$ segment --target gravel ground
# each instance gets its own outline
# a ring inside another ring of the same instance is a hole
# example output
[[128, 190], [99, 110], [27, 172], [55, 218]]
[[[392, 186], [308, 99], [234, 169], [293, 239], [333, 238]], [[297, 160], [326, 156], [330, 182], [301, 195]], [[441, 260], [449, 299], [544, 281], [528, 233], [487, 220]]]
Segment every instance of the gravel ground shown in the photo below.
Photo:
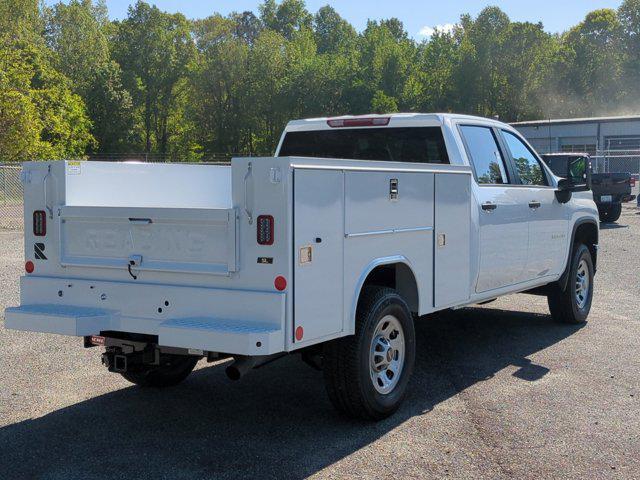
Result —
[[[293, 357], [270, 364], [234, 384], [225, 378], [223, 367], [202, 365], [183, 385], [166, 391], [140, 390], [101, 368], [98, 349], [82, 349], [81, 339], [0, 330], [0, 478], [90, 479], [95, 478], [327, 478], [640, 478], [640, 289], [639, 272], [640, 214], [628, 207], [617, 225], [603, 226], [597, 285], [590, 321], [584, 328], [553, 324], [543, 298], [524, 295], [509, 296], [482, 308], [468, 308], [417, 323], [419, 355], [408, 398], [395, 416], [377, 424], [344, 420], [334, 412], [325, 395], [321, 375]], [[23, 267], [21, 234], [0, 231], [0, 308], [18, 303], [18, 279]]]

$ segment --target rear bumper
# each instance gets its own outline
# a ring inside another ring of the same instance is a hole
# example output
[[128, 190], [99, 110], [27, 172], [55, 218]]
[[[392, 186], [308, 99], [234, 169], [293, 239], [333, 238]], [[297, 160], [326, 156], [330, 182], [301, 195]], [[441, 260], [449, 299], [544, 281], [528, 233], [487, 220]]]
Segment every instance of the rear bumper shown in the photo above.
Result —
[[636, 199], [636, 195], [626, 194], [622, 194], [618, 195], [611, 195], [611, 201], [602, 201], [601, 196], [594, 197], [598, 206], [599, 205], [605, 206], [615, 204], [628, 202], [632, 201]]
[[5, 309], [5, 327], [11, 329], [76, 336], [97, 335], [105, 331], [115, 331], [158, 335], [158, 345], [241, 355], [269, 355], [283, 351], [285, 347], [285, 293], [267, 292], [111, 282], [99, 282], [30, 276], [21, 278], [21, 306]]

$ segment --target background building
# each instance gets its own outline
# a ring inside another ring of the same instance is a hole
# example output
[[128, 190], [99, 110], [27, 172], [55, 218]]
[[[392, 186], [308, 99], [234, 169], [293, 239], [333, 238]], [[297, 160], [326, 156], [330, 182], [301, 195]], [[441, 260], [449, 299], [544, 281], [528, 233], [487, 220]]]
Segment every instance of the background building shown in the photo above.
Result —
[[588, 152], [593, 158], [597, 171], [623, 171], [637, 174], [640, 173], [640, 115], [635, 116], [601, 117], [574, 119], [565, 119], [519, 122], [513, 124], [539, 153], [568, 152]]

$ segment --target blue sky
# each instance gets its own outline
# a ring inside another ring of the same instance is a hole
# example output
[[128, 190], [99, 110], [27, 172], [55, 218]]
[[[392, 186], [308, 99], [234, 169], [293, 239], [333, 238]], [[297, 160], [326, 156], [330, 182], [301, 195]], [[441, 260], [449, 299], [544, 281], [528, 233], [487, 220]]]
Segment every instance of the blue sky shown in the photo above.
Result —
[[[537, 22], [542, 21], [547, 31], [560, 32], [580, 22], [588, 11], [600, 8], [616, 8], [621, 4], [621, 0], [488, 0], [484, 1], [472, 0], [441, 0], [437, 1], [419, 0], [343, 0], [339, 1], [317, 0], [307, 0], [307, 8], [314, 13], [323, 5], [330, 4], [359, 30], [365, 26], [368, 18], [375, 19], [397, 17], [404, 22], [406, 28], [410, 35], [417, 39], [421, 39], [435, 26], [443, 26], [455, 23], [463, 12], [475, 15], [487, 5], [497, 5], [509, 15], [512, 20]], [[181, 12], [190, 18], [201, 18], [216, 12], [227, 14], [232, 11], [252, 10], [257, 13], [260, 1], [242, 0], [214, 0], [210, 1], [190, 0], [146, 0], [164, 10], [174, 12]], [[110, 16], [116, 19], [125, 17], [128, 5], [134, 2], [127, 0], [107, 0]], [[57, 2], [53, 0], [46, 0], [49, 5]]]

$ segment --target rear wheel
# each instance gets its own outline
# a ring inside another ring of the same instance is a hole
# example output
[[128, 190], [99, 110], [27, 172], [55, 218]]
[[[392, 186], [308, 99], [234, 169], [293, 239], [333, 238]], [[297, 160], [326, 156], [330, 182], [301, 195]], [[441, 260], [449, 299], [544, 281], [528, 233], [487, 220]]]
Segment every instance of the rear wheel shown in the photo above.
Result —
[[162, 354], [160, 360], [160, 365], [137, 365], [132, 369], [120, 374], [127, 380], [139, 386], [161, 388], [168, 387], [176, 385], [186, 379], [193, 370], [199, 359], [199, 357], [181, 355], [166, 354]]
[[570, 267], [569, 278], [566, 286], [563, 290], [557, 283], [552, 288], [548, 296], [548, 303], [551, 314], [555, 320], [563, 323], [578, 324], [586, 322], [591, 306], [593, 293], [594, 277], [593, 261], [589, 249], [583, 244], [577, 244], [574, 248]]
[[331, 401], [337, 410], [351, 417], [376, 420], [383, 419], [396, 411], [404, 398], [408, 382], [413, 370], [415, 358], [415, 337], [413, 321], [409, 308], [403, 298], [394, 290], [382, 287], [366, 287], [358, 304], [355, 335], [335, 340], [325, 345], [323, 366], [326, 388]]
[[616, 222], [620, 218], [622, 210], [622, 205], [619, 203], [616, 204], [608, 205], [598, 207], [600, 221], [604, 223], [611, 223]]

